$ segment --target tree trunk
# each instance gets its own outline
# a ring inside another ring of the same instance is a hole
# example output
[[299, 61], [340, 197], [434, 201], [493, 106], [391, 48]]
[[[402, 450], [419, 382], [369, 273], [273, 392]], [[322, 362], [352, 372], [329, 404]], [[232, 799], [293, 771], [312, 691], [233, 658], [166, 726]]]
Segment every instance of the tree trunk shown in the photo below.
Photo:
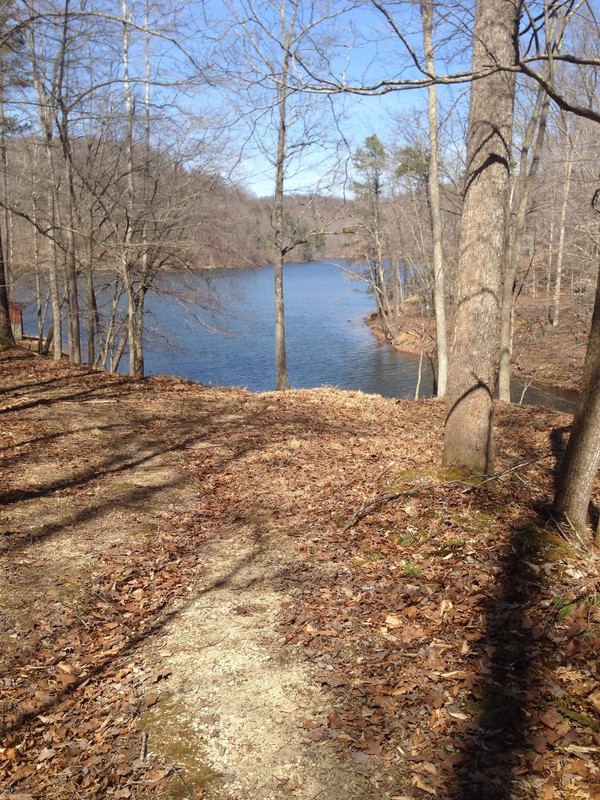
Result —
[[137, 291], [135, 297], [135, 308], [136, 312], [135, 319], [135, 349], [134, 370], [133, 374], [134, 378], [140, 380], [144, 378], [145, 368], [143, 343], [144, 325], [144, 310], [146, 290], [141, 286]]
[[[537, 173], [544, 139], [549, 105], [549, 98], [540, 87], [537, 95], [535, 107], [528, 124], [521, 152], [519, 175], [517, 181], [517, 209], [512, 242], [508, 239], [503, 289], [501, 331], [501, 348], [499, 374], [499, 399], [505, 402], [511, 402], [510, 390], [511, 384], [513, 330], [516, 275], [521, 255], [531, 187]], [[533, 144], [531, 163], [528, 165], [529, 152]]]
[[96, 335], [95, 328], [95, 310], [96, 306], [95, 299], [95, 291], [91, 263], [89, 263], [86, 275], [86, 310], [87, 332], [87, 362], [90, 367], [94, 365], [95, 361], [95, 339]]
[[50, 254], [49, 265], [49, 283], [51, 303], [53, 312], [53, 359], [57, 361], [62, 359], [63, 342], [62, 331], [62, 319], [60, 293], [58, 274], [58, 258], [56, 241], [49, 243]]
[[554, 296], [554, 307], [552, 317], [552, 326], [555, 327], [559, 324], [559, 319], [562, 283], [562, 270], [564, 258], [564, 252], [567, 214], [569, 202], [574, 155], [575, 142], [571, 138], [568, 123], [566, 133], [568, 142], [563, 189], [563, 199], [560, 216], [559, 227], [559, 238], [557, 250], [555, 287]]
[[61, 112], [60, 119], [57, 120], [62, 153], [66, 187], [66, 225], [61, 225], [66, 239], [65, 258], [65, 281], [69, 312], [67, 323], [70, 362], [77, 364], [81, 364], [81, 344], [78, 288], [75, 243], [74, 218], [75, 197], [70, 147], [69, 118], [64, 96], [69, 44], [69, 27], [70, 1], [65, 0], [60, 55], [53, 101], [57, 104]]
[[2, 238], [0, 233], [0, 349], [8, 348], [15, 345], [15, 341], [10, 321], [9, 302], [7, 282], [4, 259]]
[[[9, 207], [8, 172], [8, 156], [6, 138], [6, 124], [0, 124], [0, 150], [2, 166], [2, 179], [4, 214], [4, 236], [2, 240], [3, 251], [2, 255], [3, 265], [3, 278], [1, 278], [6, 287], [6, 291], [9, 303], [13, 292], [11, 288], [13, 277], [12, 273], [13, 253], [12, 230], [12, 214]], [[4, 121], [6, 112], [4, 101], [4, 92], [0, 90], [0, 120]], [[5, 76], [2, 64], [1, 75], [2, 81], [4, 84]]]
[[600, 462], [600, 270], [599, 270], [592, 323], [587, 349], [579, 401], [574, 415], [572, 427], [564, 459], [557, 483], [557, 487], [554, 500], [554, 510], [559, 519], [565, 520], [578, 533], [584, 532], [586, 526], [590, 499]]
[[[66, 240], [67, 246], [65, 272], [68, 301], [68, 306], [70, 310], [68, 322], [69, 344], [69, 356], [72, 363], [81, 364], [81, 343], [79, 297], [75, 247], [73, 206], [70, 199], [67, 202], [68, 226]], [[70, 165], [68, 165], [68, 173], [71, 174]]]
[[[474, 475], [490, 475], [494, 469], [492, 425], [492, 396], [494, 387], [499, 340], [498, 322], [501, 299], [501, 279], [510, 166], [515, 80], [512, 73], [499, 70], [472, 82], [467, 145], [467, 161], [457, 274], [455, 330], [450, 355], [446, 423], [444, 440], [443, 463]], [[511, 67], [516, 61], [517, 34], [519, 7], [516, 0], [479, 0], [476, 11], [473, 52], [473, 68], [476, 73], [493, 65]]]
[[[428, 190], [432, 229], [434, 282], [433, 293], [436, 324], [437, 380], [437, 397], [445, 396], [447, 382], [448, 358], [445, 303], [445, 272], [442, 245], [442, 223], [439, 178], [439, 151], [437, 109], [437, 94], [436, 85], [432, 84], [428, 89], [429, 142], [430, 148], [428, 171]], [[433, 0], [421, 0], [421, 12], [427, 72], [435, 75], [435, 68], [432, 31], [433, 19]]]
[[284, 172], [286, 155], [287, 137], [286, 104], [288, 55], [285, 55], [282, 71], [282, 80], [277, 89], [278, 123], [278, 130], [273, 218], [275, 248], [274, 283], [275, 319], [275, 345], [276, 391], [287, 391], [290, 387], [287, 365], [285, 335], [284, 299], [283, 286], [283, 263], [285, 251], [283, 241]]
[[57, 217], [59, 204], [58, 195], [58, 184], [53, 155], [53, 133], [56, 120], [56, 110], [45, 88], [42, 72], [37, 60], [37, 49], [32, 27], [29, 31], [29, 44], [33, 58], [32, 68], [33, 80], [37, 101], [37, 108], [41, 125], [44, 132], [44, 141], [43, 148], [46, 171], [45, 179], [46, 183], [45, 191], [49, 216], [48, 222], [52, 233], [52, 238], [48, 240], [49, 256], [49, 272], [48, 277], [53, 318], [52, 327], [53, 359], [58, 361], [62, 359], [63, 342], [62, 331], [62, 309], [59, 280], [57, 244], [56, 238], [58, 230]]

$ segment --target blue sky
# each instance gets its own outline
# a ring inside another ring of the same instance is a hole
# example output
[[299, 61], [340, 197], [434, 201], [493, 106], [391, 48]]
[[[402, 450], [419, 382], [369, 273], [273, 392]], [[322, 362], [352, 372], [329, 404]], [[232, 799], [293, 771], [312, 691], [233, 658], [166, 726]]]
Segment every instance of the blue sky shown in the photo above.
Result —
[[[405, 131], [406, 120], [416, 106], [424, 107], [425, 93], [415, 91], [390, 93], [379, 97], [369, 97], [347, 94], [329, 101], [322, 99], [321, 108], [317, 113], [323, 126], [320, 140], [315, 148], [305, 152], [300, 170], [295, 169], [299, 164], [291, 165], [285, 185], [288, 191], [308, 191], [321, 181], [327, 188], [328, 178], [369, 135], [375, 133], [383, 140], [399, 139]], [[347, 17], [339, 20], [335, 40], [335, 56], [332, 60], [332, 67], [339, 78], [342, 74], [350, 85], [387, 78], [406, 76], [408, 72], [402, 49], [397, 38], [378, 12], [368, 2], [364, 2]], [[267, 155], [275, 150], [275, 127], [271, 125], [259, 125], [256, 140], [247, 142], [237, 175], [242, 176], [247, 186], [259, 196], [271, 195], [273, 190], [273, 168]], [[419, 46], [421, 36], [418, 21], [414, 17], [415, 4], [395, 4], [405, 32], [414, 31], [410, 39], [415, 46]], [[327, 120], [333, 104], [339, 115], [339, 127], [347, 146], [334, 152], [333, 146], [329, 157], [325, 152], [328, 139], [339, 137], [332, 117], [328, 127]], [[242, 119], [238, 124], [238, 137], [243, 139], [247, 129]], [[338, 176], [335, 180], [337, 194], [341, 191]], [[290, 142], [294, 139], [294, 126], [290, 126]]]
[[[276, 130], [267, 114], [258, 122], [254, 112], [262, 100], [251, 87], [233, 94], [227, 74], [219, 75], [219, 69], [232, 53], [231, 13], [226, 10], [227, 3], [238, 9], [246, 0], [210, 0], [180, 4], [151, 4], [150, 28], [159, 33], [151, 37], [153, 87], [150, 94], [158, 120], [153, 131], [157, 145], [176, 146], [179, 134], [185, 132], [200, 143], [199, 150], [210, 154], [210, 148], [203, 148], [202, 141], [217, 137], [224, 148], [214, 163], [225, 174], [241, 180], [258, 195], [273, 194], [273, 167], [268, 155], [273, 155]], [[378, 97], [361, 97], [349, 94], [328, 101], [325, 97], [310, 119], [316, 126], [312, 131], [311, 147], [302, 151], [304, 156], [288, 173], [286, 188], [290, 191], [311, 190], [321, 181], [321, 188], [340, 192], [340, 176], [334, 174], [373, 132], [386, 142], [397, 140], [409, 132], [413, 109], [425, 107], [425, 93], [401, 91]], [[411, 72], [398, 39], [368, 0], [356, 3], [351, 15], [339, 19], [334, 37], [332, 71], [353, 84], [405, 76]], [[118, 118], [123, 89], [121, 81], [122, 38], [121, 3], [116, 0], [97, 0], [89, 20], [80, 19], [82, 25], [96, 26], [101, 33], [88, 41], [82, 36], [85, 64], [78, 68], [80, 78], [72, 83], [76, 97], [81, 85], [99, 87], [81, 107], [83, 121], [90, 118], [90, 104], [97, 103], [99, 112], [105, 107]], [[137, 26], [131, 30], [130, 74], [137, 83], [138, 109], [142, 110], [145, 73], [144, 0], [127, 0]], [[421, 46], [417, 3], [387, 1], [386, 8], [393, 9], [400, 26], [415, 47]], [[29, 114], [32, 126], [36, 126], [37, 110], [31, 88], [26, 88], [15, 101], [25, 117]], [[51, 77], [53, 40], [48, 30], [48, 58], [47, 81]], [[210, 61], [210, 81], [205, 81], [196, 65]], [[270, 0], [254, 0], [254, 7], [266, 9]], [[330, 113], [332, 105], [339, 113], [338, 130]], [[334, 0], [333, 11], [345, 7], [345, 0]], [[301, 126], [290, 128], [291, 143]], [[311, 8], [311, 0], [303, 0], [303, 10]], [[103, 9], [110, 17], [92, 17]], [[76, 120], [78, 109], [76, 105], [71, 122]], [[193, 163], [203, 165], [202, 155]], [[222, 121], [229, 123], [219, 134]], [[273, 87], [270, 83], [270, 103], [273, 98]], [[255, 137], [249, 136], [253, 124]]]

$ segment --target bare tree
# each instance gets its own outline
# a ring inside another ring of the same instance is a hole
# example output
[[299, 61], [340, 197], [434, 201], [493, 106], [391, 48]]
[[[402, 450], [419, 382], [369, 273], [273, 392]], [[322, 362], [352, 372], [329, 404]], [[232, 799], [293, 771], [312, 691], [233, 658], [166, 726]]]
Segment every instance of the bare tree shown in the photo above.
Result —
[[[431, 219], [433, 247], [434, 301], [436, 324], [437, 386], [437, 397], [444, 397], [446, 390], [448, 366], [448, 355], [446, 321], [445, 280], [445, 270], [442, 240], [442, 215], [441, 210], [439, 166], [439, 136], [437, 106], [437, 86], [433, 82], [428, 88], [429, 153], [428, 178], [428, 191]], [[433, 37], [434, 0], [420, 0], [423, 31], [425, 66], [429, 74], [435, 75], [435, 67]]]
[[521, 148], [519, 172], [513, 194], [516, 195], [516, 211], [513, 231], [507, 226], [506, 235], [504, 275], [503, 284], [499, 378], [499, 399], [505, 402], [511, 402], [511, 383], [514, 318], [514, 305], [517, 291], [516, 278], [521, 256], [531, 189], [540, 162], [550, 101], [548, 97], [540, 86], [537, 93], [534, 108], [528, 121]]
[[229, 14], [222, 40], [230, 54], [223, 59], [227, 62], [228, 79], [253, 100], [254, 109], [244, 112], [251, 124], [253, 141], [260, 140], [261, 156], [271, 163], [274, 177], [271, 219], [274, 272], [276, 390], [287, 390], [290, 385], [287, 368], [283, 279], [285, 262], [293, 251], [312, 237], [322, 235], [328, 223], [311, 228], [304, 225], [286, 226], [284, 210], [285, 196], [294, 173], [302, 170], [303, 164], [312, 159], [312, 169], [318, 168], [314, 161], [318, 152], [324, 155], [332, 134], [327, 132], [326, 116], [331, 122], [331, 130], [336, 131], [335, 122], [328, 113], [332, 103], [321, 104], [298, 91], [293, 73], [297, 68], [297, 58], [301, 58], [303, 63], [326, 67], [331, 56], [331, 42], [322, 34], [345, 9], [345, 4], [323, 0], [243, 0], [236, 3], [226, 2]]

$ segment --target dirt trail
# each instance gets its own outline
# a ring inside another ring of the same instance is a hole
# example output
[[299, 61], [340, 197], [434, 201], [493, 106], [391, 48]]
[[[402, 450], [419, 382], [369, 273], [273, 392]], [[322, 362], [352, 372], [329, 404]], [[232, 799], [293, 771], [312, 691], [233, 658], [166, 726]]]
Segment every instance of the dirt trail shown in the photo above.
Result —
[[60, 365], [18, 351], [0, 355], [0, 797], [42, 800], [341, 800], [392, 800], [409, 797], [587, 800], [600, 792], [600, 578], [595, 560], [570, 550], [540, 513], [551, 499], [555, 470], [568, 434], [569, 418], [543, 409], [498, 405], [495, 412], [500, 476], [492, 493], [451, 478], [438, 464], [445, 415], [437, 401], [409, 402], [329, 389], [255, 395], [241, 389], [204, 387], [169, 377], [139, 382]]
[[[367, 770], [346, 757], [342, 760], [329, 742], [312, 740], [311, 734], [322, 729], [333, 702], [326, 691], [320, 690], [313, 673], [299, 649], [287, 646], [277, 630], [277, 620], [285, 595], [278, 586], [280, 572], [286, 556], [294, 558], [289, 543], [260, 526], [233, 529], [203, 550], [207, 569], [193, 602], [167, 627], [161, 641], [161, 649], [172, 654], [167, 661], [171, 675], [163, 686], [163, 700], [145, 716], [144, 726], [165, 757], [183, 760], [189, 768], [189, 779], [201, 777], [208, 766], [216, 775], [208, 782], [207, 797], [270, 799], [290, 796], [302, 800], [368, 797], [374, 788], [366, 778]], [[165, 741], [163, 733], [165, 724], [175, 735]]]

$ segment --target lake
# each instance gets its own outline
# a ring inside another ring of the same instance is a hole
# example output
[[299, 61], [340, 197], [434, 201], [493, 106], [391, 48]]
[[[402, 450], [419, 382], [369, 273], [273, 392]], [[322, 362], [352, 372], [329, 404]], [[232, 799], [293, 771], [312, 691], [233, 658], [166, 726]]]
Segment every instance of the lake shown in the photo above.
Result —
[[[184, 286], [180, 275], [162, 277], [162, 293], [147, 296], [146, 374], [173, 374], [205, 384], [245, 387], [256, 392], [272, 390], [275, 384], [274, 351], [273, 266], [255, 269], [207, 270], [186, 279]], [[419, 366], [419, 356], [399, 352], [374, 337], [363, 319], [374, 310], [374, 301], [361, 277], [361, 267], [350, 267], [344, 262], [285, 264], [284, 272], [287, 359], [290, 382], [294, 388], [334, 387], [401, 398], [414, 398]], [[559, 392], [549, 387], [529, 387], [524, 402], [536, 403], [560, 410], [573, 411], [574, 393]], [[424, 361], [420, 396], [430, 396], [433, 389], [430, 366]], [[25, 312], [26, 333], [35, 331], [35, 319], [31, 305]], [[523, 387], [516, 385], [513, 400], [519, 401]]]
[[[384, 343], [378, 342], [363, 321], [374, 308], [373, 297], [367, 293], [359, 268], [352, 269], [341, 263], [291, 263], [284, 266], [284, 280], [287, 358], [290, 381], [294, 388], [329, 386], [397, 397], [414, 397], [418, 373], [418, 357], [399, 353]], [[212, 286], [219, 298], [220, 311], [213, 316], [164, 295], [147, 298], [150, 315], [146, 354], [146, 374], [177, 374], [206, 384], [243, 386], [253, 391], [273, 390], [275, 382], [274, 351], [273, 266], [265, 266], [258, 269], [225, 270], [209, 271]], [[422, 388], [425, 395], [430, 395], [432, 388], [431, 371], [424, 369]], [[189, 289], [189, 297], [206, 291], [201, 277]], [[169, 344], [161, 337], [168, 336]]]

